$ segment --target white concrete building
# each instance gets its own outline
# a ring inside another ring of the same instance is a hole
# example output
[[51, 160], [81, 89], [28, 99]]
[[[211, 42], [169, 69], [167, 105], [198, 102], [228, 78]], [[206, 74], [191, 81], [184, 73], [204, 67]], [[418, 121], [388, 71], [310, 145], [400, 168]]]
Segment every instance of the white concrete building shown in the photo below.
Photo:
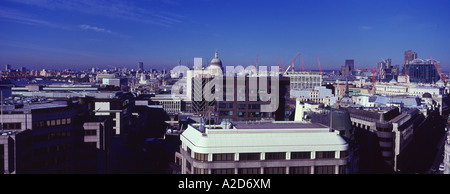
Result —
[[316, 86], [321, 86], [322, 84], [322, 75], [318, 72], [289, 72], [283, 76], [291, 78], [290, 79], [290, 88], [293, 89], [297, 88], [301, 89], [308, 88], [313, 88]]
[[319, 103], [327, 105], [331, 105], [336, 103], [337, 98], [332, 95], [332, 90], [327, 88], [323, 86], [315, 86], [314, 89], [291, 89], [290, 93], [291, 97], [297, 98], [300, 102], [304, 102], [311, 101], [315, 103]]
[[288, 122], [262, 121], [260, 122], [247, 122], [227, 123], [220, 125], [211, 125], [191, 124], [180, 136], [182, 143], [179, 153], [176, 153], [176, 159], [181, 162], [181, 173], [186, 174], [336, 174], [347, 173], [348, 144], [337, 132], [330, 132], [329, 128], [321, 124], [300, 122]]

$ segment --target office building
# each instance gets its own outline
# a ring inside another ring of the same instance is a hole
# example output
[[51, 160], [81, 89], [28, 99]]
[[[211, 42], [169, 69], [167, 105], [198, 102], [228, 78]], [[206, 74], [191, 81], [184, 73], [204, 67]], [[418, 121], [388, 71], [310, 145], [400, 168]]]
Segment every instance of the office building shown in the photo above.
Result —
[[322, 75], [318, 72], [288, 72], [282, 76], [290, 78], [290, 88], [293, 89], [312, 89], [317, 86], [321, 86], [322, 84]]
[[179, 97], [174, 96], [170, 94], [160, 94], [153, 97], [150, 97], [150, 104], [159, 105], [163, 105], [163, 110], [167, 113], [180, 113], [185, 110], [185, 102]]
[[11, 65], [10, 64], [6, 64], [5, 67], [5, 72], [7, 72], [11, 71]]
[[348, 145], [344, 139], [336, 132], [330, 132], [330, 128], [320, 124], [300, 122], [277, 122], [260, 121], [256, 122], [247, 122], [225, 123], [217, 125], [190, 124], [180, 137], [182, 144], [180, 150], [176, 155], [176, 159], [181, 166], [181, 174], [343, 174], [347, 173]]
[[[216, 109], [218, 114], [219, 122], [224, 121], [252, 121], [264, 119], [268, 119], [280, 121], [284, 121], [289, 120], [290, 115], [293, 111], [290, 106], [291, 100], [290, 96], [289, 79], [284, 77], [267, 77], [267, 88], [259, 88], [259, 80], [260, 82], [261, 77], [233, 77], [233, 89], [226, 84], [228, 78], [223, 77], [223, 86], [221, 91], [227, 91], [222, 100], [216, 100]], [[273, 106], [272, 111], [263, 111], [261, 106]], [[272, 82], [278, 82], [278, 87], [273, 87], [279, 91], [272, 91]], [[250, 87], [250, 81], [258, 84], [258, 87], [254, 88]], [[269, 99], [263, 94], [278, 95]], [[217, 89], [216, 92], [220, 92]]]
[[327, 89], [326, 87], [322, 86], [317, 86], [313, 88], [315, 89], [292, 89], [290, 90], [290, 94], [292, 98], [296, 98], [299, 102], [311, 102], [323, 104], [327, 106], [335, 104], [337, 99], [333, 96], [332, 91], [331, 89]]
[[82, 118], [88, 115], [86, 104], [80, 104], [79, 101], [70, 101], [42, 101], [29, 104], [3, 105], [2, 122], [3, 120], [3, 130], [0, 136], [0, 172], [6, 174], [81, 173], [92, 173], [107, 172], [108, 153], [107, 149], [112, 132], [108, 119], [85, 122]]
[[431, 60], [415, 59], [408, 63], [408, 77], [410, 82], [413, 83], [435, 83], [441, 79], [437, 69], [436, 70], [437, 67], [440, 71], [440, 62], [436, 61], [433, 61], [436, 63], [436, 67]]
[[144, 66], [143, 62], [139, 62], [138, 65], [138, 71], [140, 72], [144, 71]]
[[[346, 71], [348, 72], [348, 75], [352, 75], [354, 73], [352, 73], [354, 70], [354, 60], [352, 59], [346, 59], [345, 62], [345, 67], [347, 67]], [[345, 73], [344, 75], [346, 75]]]
[[360, 170], [365, 173], [378, 172], [395, 172], [405, 166], [410, 156], [406, 154], [402, 151], [406, 150], [411, 143], [415, 132], [425, 120], [424, 114], [423, 116], [418, 109], [412, 109], [401, 112], [399, 108], [388, 108], [384, 109], [372, 108], [366, 108], [362, 109], [358, 108], [347, 108], [351, 118], [351, 122], [355, 129], [356, 142], [360, 145], [361, 150], [360, 161]]
[[404, 64], [407, 65], [412, 61], [418, 58], [418, 54], [417, 53], [410, 50], [406, 51], [405, 50], [404, 57]]

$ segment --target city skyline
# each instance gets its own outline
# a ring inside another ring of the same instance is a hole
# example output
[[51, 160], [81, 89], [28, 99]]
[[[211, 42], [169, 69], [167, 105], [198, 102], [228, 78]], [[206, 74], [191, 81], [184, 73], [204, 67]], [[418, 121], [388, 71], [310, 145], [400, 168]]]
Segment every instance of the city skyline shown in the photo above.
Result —
[[[54, 69], [85, 69], [97, 66], [101, 68], [113, 66], [137, 69], [139, 62], [143, 62], [145, 69], [173, 68], [181, 61], [181, 65], [192, 66], [196, 57], [202, 57], [205, 66], [213, 58], [214, 50], [218, 49], [219, 55], [225, 66], [248, 66], [254, 64], [257, 56], [259, 65], [277, 65], [277, 54], [285, 67], [299, 51], [304, 58], [305, 69], [318, 70], [317, 55], [324, 70], [340, 69], [347, 59], [354, 59], [356, 69], [371, 69], [383, 59], [392, 58], [392, 64], [402, 67], [405, 51], [410, 50], [418, 53], [418, 58], [427, 59], [431, 56], [441, 62], [444, 72], [449, 70], [446, 64], [450, 63], [450, 58], [445, 52], [449, 47], [450, 40], [448, 36], [450, 29], [446, 20], [450, 14], [444, 9], [450, 4], [446, 1], [354, 1], [348, 0], [338, 1], [247, 1], [243, 2], [198, 0], [189, 2], [173, 0], [123, 2], [114, 0], [89, 2], [75, 0], [63, 1], [33, 0], [8, 0], [0, 2], [0, 22], [5, 30], [0, 33], [0, 65], [11, 64], [13, 68], [25, 67], [31, 69], [43, 68]], [[297, 59], [295, 70], [300, 70], [301, 61]]]

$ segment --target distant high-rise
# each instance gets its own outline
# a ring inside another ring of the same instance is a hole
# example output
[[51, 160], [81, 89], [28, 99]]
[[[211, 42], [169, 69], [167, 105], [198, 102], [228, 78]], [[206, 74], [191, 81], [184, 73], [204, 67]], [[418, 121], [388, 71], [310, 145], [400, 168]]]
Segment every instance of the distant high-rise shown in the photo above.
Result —
[[11, 69], [11, 65], [10, 64], [6, 64], [5, 69], [5, 71], [10, 71]]
[[348, 75], [352, 75], [352, 71], [354, 70], [354, 60], [352, 59], [349, 59], [345, 60], [345, 65], [341, 67], [341, 71], [344, 76]]
[[354, 60], [352, 59], [348, 59], [346, 60], [345, 61], [345, 65], [350, 67], [349, 71], [350, 69], [350, 72], [354, 70]]
[[410, 50], [406, 51], [404, 54], [405, 62], [403, 63], [408, 64], [412, 61], [418, 58], [418, 54], [417, 53]]
[[143, 63], [144, 62], [139, 62], [138, 65], [138, 71], [143, 71], [144, 70]]

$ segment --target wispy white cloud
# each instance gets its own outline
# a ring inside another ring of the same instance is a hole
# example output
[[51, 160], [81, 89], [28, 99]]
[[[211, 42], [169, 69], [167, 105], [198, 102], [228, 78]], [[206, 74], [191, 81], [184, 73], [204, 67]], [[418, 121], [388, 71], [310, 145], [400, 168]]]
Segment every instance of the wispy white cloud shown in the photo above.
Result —
[[79, 25], [79, 29], [80, 28], [83, 30], [91, 30], [93, 31], [106, 33], [110, 34], [113, 33], [109, 30], [102, 28], [94, 26], [87, 25], [85, 24], [81, 24], [83, 25]]
[[[41, 7], [52, 10], [67, 10], [90, 14], [106, 16], [109, 17], [135, 21], [164, 26], [170, 26], [177, 23], [180, 23], [183, 17], [178, 14], [157, 9], [153, 9], [147, 5], [144, 9], [141, 5], [136, 5], [135, 2], [116, 0], [97, 0], [93, 1], [79, 0], [8, 0], [18, 3]], [[161, 2], [170, 5], [179, 5], [179, 2], [171, 0], [161, 0]]]
[[66, 29], [70, 28], [69, 26], [60, 24], [53, 23], [46, 20], [40, 19], [37, 17], [33, 15], [22, 12], [17, 10], [5, 8], [0, 8], [0, 19], [4, 21], [12, 22], [30, 25], [43, 26]]

